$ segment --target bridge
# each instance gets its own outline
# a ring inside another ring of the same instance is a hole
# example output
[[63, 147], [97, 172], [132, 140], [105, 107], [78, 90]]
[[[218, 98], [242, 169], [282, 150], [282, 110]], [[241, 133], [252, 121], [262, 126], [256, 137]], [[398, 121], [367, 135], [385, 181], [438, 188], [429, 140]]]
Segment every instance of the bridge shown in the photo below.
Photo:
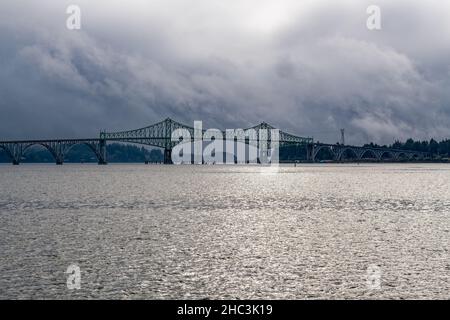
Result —
[[342, 161], [346, 152], [353, 154], [356, 161], [369, 160], [381, 161], [385, 159], [393, 161], [408, 160], [424, 160], [431, 157], [428, 153], [414, 151], [395, 149], [390, 148], [368, 147], [351, 146], [347, 145], [313, 143], [311, 147], [313, 151], [311, 160], [314, 162], [318, 154], [321, 150], [326, 149], [331, 152], [334, 161]]
[[[74, 145], [85, 145], [89, 147], [95, 155], [100, 165], [107, 164], [106, 146], [108, 142], [116, 142], [131, 143], [151, 146], [164, 149], [164, 163], [168, 164], [171, 163], [171, 153], [174, 146], [180, 142], [172, 140], [172, 132], [177, 129], [184, 129], [188, 131], [193, 139], [194, 135], [194, 128], [168, 118], [157, 123], [143, 128], [132, 130], [116, 132], [108, 132], [100, 131], [100, 138], [84, 139], [68, 139], [34, 140], [0, 141], [0, 149], [4, 149], [9, 156], [13, 165], [19, 165], [27, 149], [35, 145], [40, 145], [46, 148], [54, 157], [56, 164], [61, 165], [64, 163], [64, 158]], [[290, 134], [280, 130], [279, 135], [279, 147], [292, 146], [305, 147], [307, 151], [307, 160], [310, 162], [315, 162], [320, 151], [325, 149], [332, 153], [334, 161], [342, 161], [346, 153], [352, 153], [357, 161], [368, 159], [379, 161], [386, 159], [394, 161], [403, 160], [423, 160], [430, 156], [425, 153], [407, 150], [399, 150], [387, 148], [351, 146], [347, 145], [315, 143], [312, 137], [303, 137]], [[256, 131], [258, 138], [261, 129], [276, 129], [272, 126], [264, 122], [260, 124], [244, 130], [245, 131], [252, 129]], [[224, 138], [226, 133], [222, 131]]]

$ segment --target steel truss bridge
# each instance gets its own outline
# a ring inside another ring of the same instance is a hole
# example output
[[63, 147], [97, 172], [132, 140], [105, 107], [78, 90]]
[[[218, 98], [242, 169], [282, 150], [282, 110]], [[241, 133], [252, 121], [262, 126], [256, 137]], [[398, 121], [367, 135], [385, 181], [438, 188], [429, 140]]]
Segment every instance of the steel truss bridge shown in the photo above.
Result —
[[[68, 139], [34, 140], [0, 141], [0, 149], [4, 149], [11, 159], [13, 165], [18, 165], [23, 158], [27, 149], [35, 145], [40, 145], [46, 148], [54, 157], [56, 164], [61, 165], [64, 163], [64, 158], [74, 145], [85, 145], [89, 147], [95, 155], [100, 165], [107, 164], [106, 146], [108, 142], [118, 142], [131, 143], [158, 147], [164, 149], [164, 163], [171, 164], [171, 153], [173, 148], [180, 141], [172, 141], [172, 132], [177, 129], [185, 129], [190, 133], [192, 141], [194, 138], [194, 128], [168, 118], [155, 124], [140, 129], [117, 132], [100, 132], [100, 137], [91, 139]], [[327, 149], [333, 156], [333, 161], [342, 161], [346, 153], [353, 153], [355, 160], [359, 160], [369, 159], [380, 161], [384, 159], [388, 159], [394, 161], [403, 160], [423, 160], [429, 157], [427, 153], [405, 150], [400, 150], [385, 148], [351, 146], [347, 145], [315, 143], [311, 137], [303, 137], [290, 134], [279, 130], [279, 146], [298, 146], [306, 147], [307, 153], [307, 160], [314, 163], [321, 150]], [[244, 130], [245, 131], [252, 129], [256, 131], [258, 138], [260, 129], [276, 129], [264, 122], [260, 124]], [[226, 137], [226, 132], [222, 131], [223, 137]], [[270, 136], [268, 142], [270, 146]]]

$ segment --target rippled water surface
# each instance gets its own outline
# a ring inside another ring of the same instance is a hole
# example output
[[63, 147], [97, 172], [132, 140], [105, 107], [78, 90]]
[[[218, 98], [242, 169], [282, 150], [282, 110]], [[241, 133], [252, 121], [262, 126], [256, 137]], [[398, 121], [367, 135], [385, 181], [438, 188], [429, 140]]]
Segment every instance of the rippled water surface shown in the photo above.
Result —
[[[363, 165], [325, 165], [283, 166], [277, 173], [268, 168], [237, 166], [77, 165], [0, 165], [0, 298], [98, 298], [143, 299], [204, 298], [295, 299], [344, 298], [450, 298], [450, 166], [437, 164], [367, 164]], [[67, 290], [65, 269], [73, 263], [81, 267], [81, 290]], [[375, 265], [380, 271], [380, 287], [369, 286], [367, 268]]]

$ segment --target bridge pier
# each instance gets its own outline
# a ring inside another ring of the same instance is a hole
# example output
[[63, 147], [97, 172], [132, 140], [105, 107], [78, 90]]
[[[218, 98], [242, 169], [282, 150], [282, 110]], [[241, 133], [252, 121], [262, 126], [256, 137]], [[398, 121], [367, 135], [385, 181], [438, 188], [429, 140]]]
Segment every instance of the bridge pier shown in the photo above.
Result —
[[309, 144], [306, 146], [307, 156], [307, 161], [310, 162], [315, 162], [315, 155], [314, 144]]
[[97, 153], [98, 161], [98, 165], [107, 165], [107, 161], [106, 146], [106, 140], [102, 139], [99, 141], [98, 148], [98, 155]]
[[173, 164], [171, 157], [172, 151], [172, 149], [165, 149], [164, 152], [164, 164]]

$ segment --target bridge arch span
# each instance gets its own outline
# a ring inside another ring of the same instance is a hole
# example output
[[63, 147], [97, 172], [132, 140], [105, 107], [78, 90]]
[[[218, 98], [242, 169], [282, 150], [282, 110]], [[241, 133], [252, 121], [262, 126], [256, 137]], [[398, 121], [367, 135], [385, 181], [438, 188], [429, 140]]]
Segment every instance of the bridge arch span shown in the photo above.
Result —
[[102, 156], [100, 151], [96, 146], [91, 143], [87, 142], [76, 142], [78, 143], [73, 143], [67, 146], [64, 151], [64, 157], [76, 146], [87, 146], [89, 150], [93, 153], [99, 162], [103, 161], [102, 160]]
[[[378, 155], [375, 151], [371, 149], [366, 149], [368, 150], [363, 150], [361, 154], [360, 159], [373, 159], [380, 160], [381, 156]], [[364, 158], [369, 154], [373, 155], [372, 156], [371, 158]]]
[[345, 154], [353, 154], [355, 159], [360, 159], [360, 157], [357, 151], [353, 148], [349, 147], [344, 147], [346, 148], [342, 148], [342, 150], [340, 152], [337, 160], [340, 161], [344, 160]]
[[397, 156], [397, 160], [405, 160], [409, 159], [408, 154], [405, 152], [399, 152]]
[[27, 150], [32, 147], [35, 146], [41, 146], [48, 150], [51, 154], [55, 160], [56, 162], [57, 158], [56, 151], [48, 144], [40, 142], [35, 142], [37, 143], [30, 143], [23, 147], [22, 151], [22, 155], [24, 155], [26, 151]]
[[313, 159], [317, 159], [317, 157], [320, 153], [320, 152], [325, 150], [331, 154], [333, 159], [330, 160], [335, 160], [337, 157], [337, 151], [333, 146], [329, 145], [319, 145], [315, 147], [314, 146]]
[[12, 160], [14, 159], [13, 155], [10, 149], [7, 147], [3, 145], [0, 145], [0, 150], [4, 150], [5, 152], [11, 159]]
[[384, 151], [382, 152], [381, 152], [380, 156], [380, 160], [386, 159], [385, 158], [386, 155], [388, 159], [395, 159], [395, 154], [393, 152], [389, 151]]

